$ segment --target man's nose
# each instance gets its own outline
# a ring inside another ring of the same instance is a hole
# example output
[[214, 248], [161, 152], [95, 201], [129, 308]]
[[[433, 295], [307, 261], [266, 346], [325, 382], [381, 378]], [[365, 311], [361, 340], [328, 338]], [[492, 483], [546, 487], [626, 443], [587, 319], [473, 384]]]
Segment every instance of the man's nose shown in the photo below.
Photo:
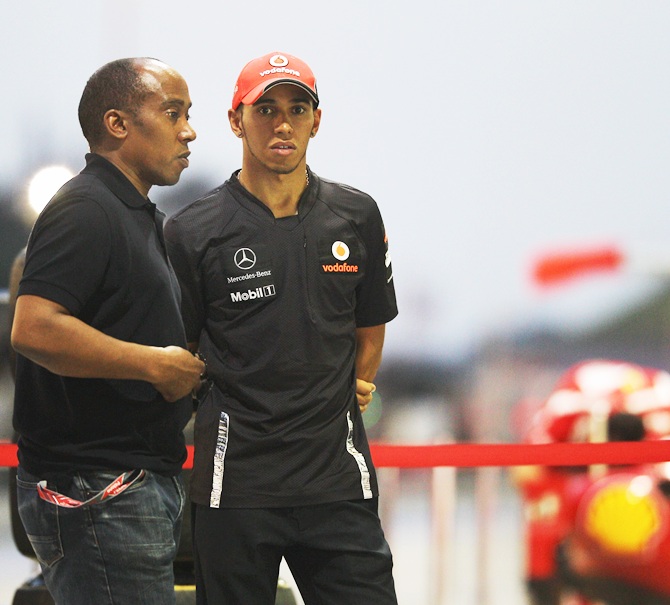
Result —
[[196, 131], [192, 128], [187, 121], [185, 129], [180, 133], [180, 138], [185, 141], [192, 141], [196, 139], [197, 135]]

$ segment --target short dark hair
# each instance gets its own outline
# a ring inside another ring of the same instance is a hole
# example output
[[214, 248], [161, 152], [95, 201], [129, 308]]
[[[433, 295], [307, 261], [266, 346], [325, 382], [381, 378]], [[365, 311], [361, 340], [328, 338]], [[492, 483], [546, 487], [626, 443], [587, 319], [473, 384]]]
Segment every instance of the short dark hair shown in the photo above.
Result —
[[97, 70], [89, 79], [85, 87], [79, 104], [78, 115], [83, 134], [92, 149], [102, 141], [104, 133], [103, 120], [104, 115], [108, 110], [113, 109], [124, 111], [136, 116], [142, 104], [151, 91], [142, 76], [141, 66], [149, 58], [126, 58], [109, 62]]

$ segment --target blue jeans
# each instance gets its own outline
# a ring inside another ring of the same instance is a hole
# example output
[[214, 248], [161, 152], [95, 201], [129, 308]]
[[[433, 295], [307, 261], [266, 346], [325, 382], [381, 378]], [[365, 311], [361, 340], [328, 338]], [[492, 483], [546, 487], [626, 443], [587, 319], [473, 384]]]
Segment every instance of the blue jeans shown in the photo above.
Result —
[[[42, 478], [31, 475], [19, 466], [17, 474], [17, 494], [19, 514], [42, 570], [46, 584], [57, 605], [169, 605], [175, 603], [173, 561], [177, 553], [184, 502], [184, 490], [181, 477], [170, 478], [147, 472], [146, 476], [115, 498], [84, 508], [68, 509], [46, 502], [37, 495], [36, 484]], [[85, 500], [111, 483], [121, 472], [102, 471], [49, 477], [48, 488], [81, 501]]]

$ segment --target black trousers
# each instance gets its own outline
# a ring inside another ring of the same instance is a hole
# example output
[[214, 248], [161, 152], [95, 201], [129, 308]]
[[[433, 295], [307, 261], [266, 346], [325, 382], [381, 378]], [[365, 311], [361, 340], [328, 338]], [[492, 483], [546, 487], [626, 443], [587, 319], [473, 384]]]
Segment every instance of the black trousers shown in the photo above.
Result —
[[196, 504], [193, 509], [194, 549], [196, 576], [197, 605], [274, 605], [279, 569], [282, 557], [286, 560], [306, 605], [397, 605], [392, 570], [392, 556], [379, 521], [376, 499], [330, 503], [300, 507], [261, 509], [214, 509]]

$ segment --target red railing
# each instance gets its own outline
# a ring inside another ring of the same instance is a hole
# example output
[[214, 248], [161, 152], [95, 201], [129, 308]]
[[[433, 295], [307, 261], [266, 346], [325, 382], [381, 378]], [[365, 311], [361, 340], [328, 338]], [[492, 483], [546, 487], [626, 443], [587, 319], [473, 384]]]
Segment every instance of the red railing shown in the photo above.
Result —
[[[469, 443], [430, 445], [403, 445], [380, 443], [371, 443], [372, 456], [376, 467], [417, 468], [442, 467], [466, 467], [535, 465], [550, 466], [578, 466], [594, 464], [628, 464], [651, 463], [670, 461], [670, 440], [622, 443], [603, 443], [503, 444]], [[16, 443], [0, 444], [0, 466], [8, 467], [17, 466]], [[193, 460], [193, 446], [188, 446], [188, 457], [183, 468], [191, 468]]]

